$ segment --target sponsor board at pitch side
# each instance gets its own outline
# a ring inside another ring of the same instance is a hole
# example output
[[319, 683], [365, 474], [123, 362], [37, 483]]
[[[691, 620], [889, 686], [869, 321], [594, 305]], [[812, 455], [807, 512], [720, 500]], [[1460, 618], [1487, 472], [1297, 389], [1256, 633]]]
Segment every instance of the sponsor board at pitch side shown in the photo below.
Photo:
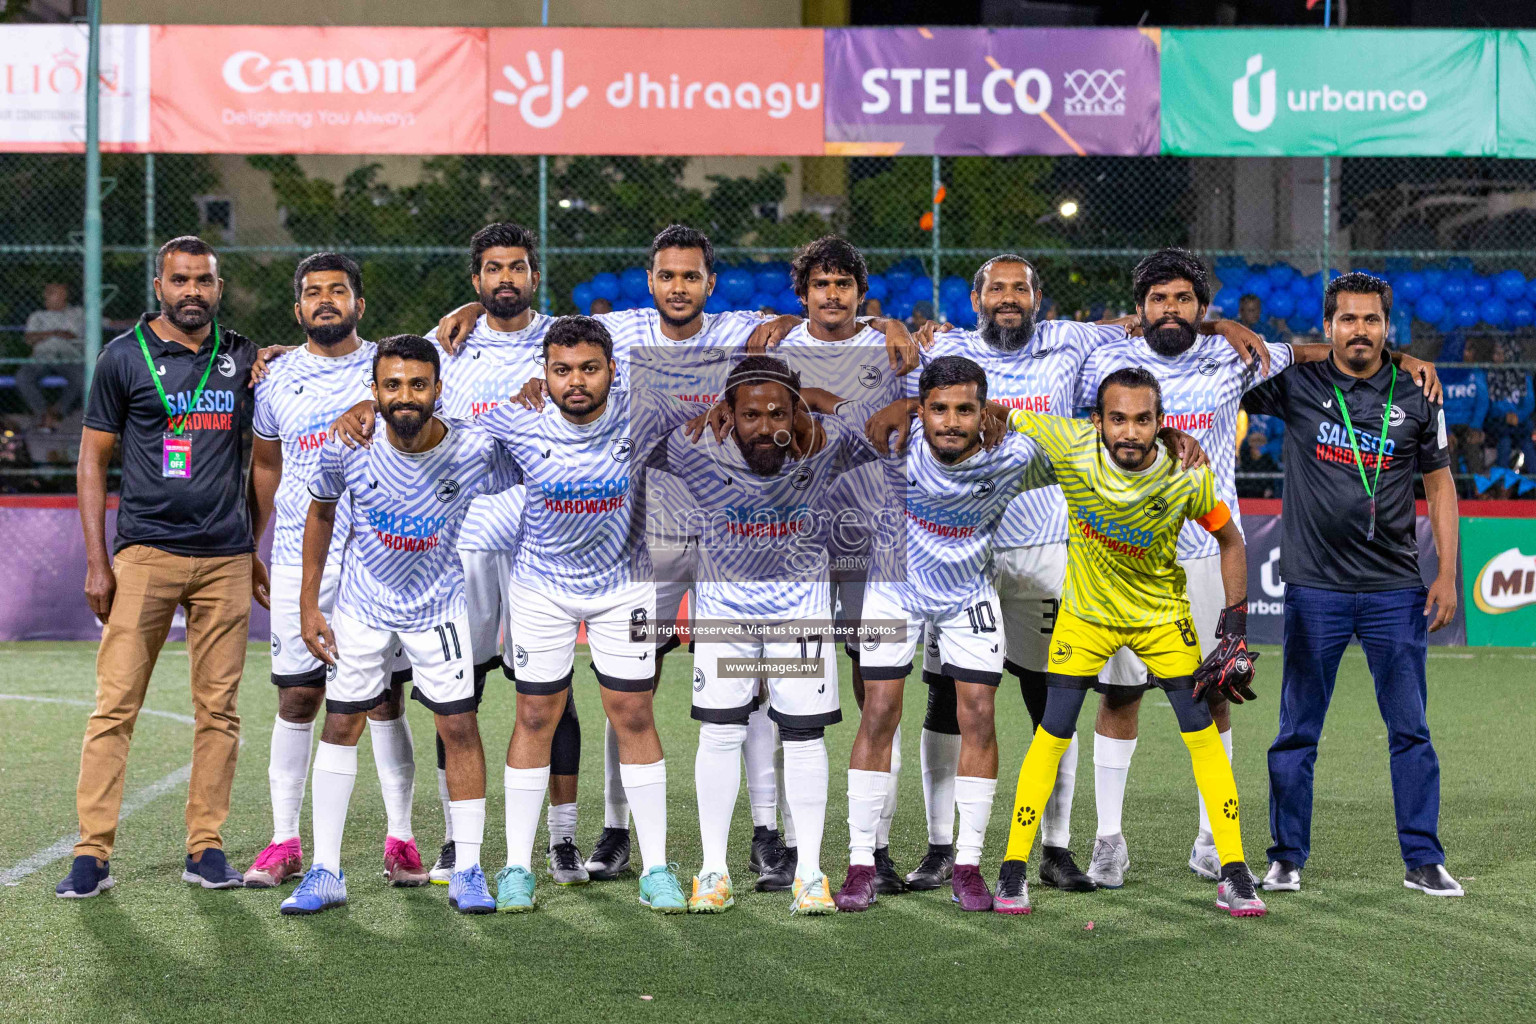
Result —
[[1498, 42], [1496, 33], [1446, 30], [1167, 30], [1163, 35], [1161, 78], [1163, 151], [1170, 154], [1218, 156], [1399, 155], [1495, 155], [1498, 147]]
[[1515, 518], [1468, 518], [1462, 520], [1464, 599], [1468, 620], [1468, 643], [1473, 645], [1536, 646], [1536, 520]]
[[[80, 152], [85, 139], [85, 85], [88, 48], [87, 26], [80, 24], [40, 24], [36, 25], [7, 25], [0, 35], [0, 148], [10, 151]], [[100, 139], [102, 150], [135, 151], [148, 148], [150, 121], [150, 81], [149, 28], [142, 25], [108, 25], [101, 28], [98, 82]]]
[[823, 47], [821, 30], [530, 28], [489, 30], [488, 141], [490, 153], [545, 153], [611, 155], [816, 155], [823, 152]]

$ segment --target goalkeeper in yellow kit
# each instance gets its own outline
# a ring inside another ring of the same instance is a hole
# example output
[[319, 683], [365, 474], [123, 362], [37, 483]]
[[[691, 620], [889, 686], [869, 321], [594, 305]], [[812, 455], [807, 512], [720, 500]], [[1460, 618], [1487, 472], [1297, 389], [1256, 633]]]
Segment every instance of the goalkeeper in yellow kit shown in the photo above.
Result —
[[[1050, 460], [1069, 507], [1068, 569], [1063, 602], [1052, 633], [1046, 708], [1019, 774], [1009, 835], [994, 905], [998, 913], [1029, 913], [1026, 867], [1041, 813], [1055, 782], [1058, 763], [1070, 742], [1086, 694], [1109, 658], [1124, 646], [1140, 656], [1173, 706], [1199, 789], [1212, 813], [1215, 842], [1222, 864], [1216, 905], [1236, 916], [1260, 916], [1267, 913], [1243, 858], [1235, 778], [1204, 697], [1209, 689], [1239, 703], [1252, 698], [1253, 655], [1246, 649], [1246, 566], [1243, 539], [1225, 504], [1216, 497], [1210, 466], [1183, 473], [1155, 440], [1163, 422], [1160, 385], [1146, 369], [1131, 367], [1116, 371], [1101, 382], [1091, 422], [1013, 410], [1009, 426], [1032, 437]], [[1176, 540], [1185, 520], [1195, 520], [1214, 535], [1219, 545], [1226, 607], [1218, 624], [1218, 647], [1202, 665], [1188, 605], [1184, 572], [1176, 563]]]

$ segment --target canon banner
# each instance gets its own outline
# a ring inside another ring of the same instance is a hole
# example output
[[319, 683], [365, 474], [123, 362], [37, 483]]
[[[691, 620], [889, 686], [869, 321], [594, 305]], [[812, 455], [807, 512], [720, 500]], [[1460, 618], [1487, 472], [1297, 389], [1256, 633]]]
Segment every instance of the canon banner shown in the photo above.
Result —
[[507, 28], [489, 30], [489, 149], [491, 153], [649, 155], [814, 155], [823, 152], [822, 32], [813, 30]]
[[484, 153], [486, 142], [485, 105], [486, 31], [456, 28], [353, 28], [226, 26], [155, 26], [151, 31], [153, 148], [165, 152], [421, 154]]
[[[76, 24], [23, 25], [7, 24], [0, 33], [0, 151], [81, 151], [84, 140], [84, 90], [88, 50], [87, 26]], [[115, 25], [102, 28], [100, 64], [100, 137], [103, 150], [138, 150], [147, 148], [150, 135], [150, 77], [149, 32], [148, 27]]]
[[987, 155], [1038, 154], [1155, 155], [1159, 149], [1158, 30], [1064, 29], [903, 28], [826, 30], [827, 97], [826, 138], [828, 153]]

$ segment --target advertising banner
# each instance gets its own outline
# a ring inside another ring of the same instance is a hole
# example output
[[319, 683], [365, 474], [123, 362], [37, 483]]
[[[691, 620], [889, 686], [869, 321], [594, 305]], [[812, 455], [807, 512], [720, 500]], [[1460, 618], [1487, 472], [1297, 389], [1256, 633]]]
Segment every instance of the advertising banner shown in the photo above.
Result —
[[[83, 150], [88, 32], [84, 24], [11, 25], [0, 31], [0, 150], [70, 152]], [[99, 68], [101, 148], [110, 152], [147, 149], [150, 127], [150, 82], [149, 27], [114, 25], [102, 27]]]
[[1163, 32], [1161, 93], [1163, 152], [1199, 156], [1289, 156], [1494, 155], [1498, 148], [1498, 34], [1490, 32], [1441, 30], [1208, 29]]
[[828, 154], [1138, 155], [1159, 153], [1158, 30], [1068, 29], [901, 28], [897, 29], [841, 29], [825, 31], [827, 102], [825, 133]]
[[820, 30], [509, 28], [489, 31], [489, 150], [493, 153], [628, 155], [815, 155], [823, 152], [822, 34]]
[[1464, 518], [1461, 522], [1463, 602], [1467, 618], [1467, 644], [1474, 646], [1536, 646], [1536, 521], [1516, 518]]
[[484, 29], [230, 26], [155, 26], [151, 29], [152, 89], [152, 138], [157, 152], [425, 154], [485, 153], [486, 33]]
[[1498, 156], [1506, 158], [1536, 158], [1536, 31], [1501, 31], [1499, 35], [1498, 127]]

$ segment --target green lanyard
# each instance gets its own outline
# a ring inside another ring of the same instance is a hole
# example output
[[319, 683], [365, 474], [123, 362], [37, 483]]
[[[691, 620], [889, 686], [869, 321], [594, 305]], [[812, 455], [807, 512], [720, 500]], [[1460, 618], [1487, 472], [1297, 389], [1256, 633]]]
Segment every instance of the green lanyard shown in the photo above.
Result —
[[[156, 388], [169, 420], [177, 420], [177, 414], [164, 389], [143, 333], [141, 322], [135, 325], [135, 334], [146, 362], [150, 377]], [[193, 394], [188, 412], [195, 410], [218, 355], [221, 339], [219, 327], [216, 320], [213, 323], [214, 346], [202, 376]], [[187, 420], [184, 415], [172, 430], [173, 436], [180, 437], [186, 428]]]
[[1376, 497], [1390, 420], [1397, 370], [1393, 363], [1387, 399], [1384, 408], [1380, 440], [1377, 451], [1374, 477], [1368, 482], [1356, 436], [1343, 394], [1335, 383], [1333, 387], [1346, 428], [1356, 464], [1366, 493], [1369, 499], [1370, 517], [1367, 535], [1367, 542], [1374, 540], [1376, 516]]

